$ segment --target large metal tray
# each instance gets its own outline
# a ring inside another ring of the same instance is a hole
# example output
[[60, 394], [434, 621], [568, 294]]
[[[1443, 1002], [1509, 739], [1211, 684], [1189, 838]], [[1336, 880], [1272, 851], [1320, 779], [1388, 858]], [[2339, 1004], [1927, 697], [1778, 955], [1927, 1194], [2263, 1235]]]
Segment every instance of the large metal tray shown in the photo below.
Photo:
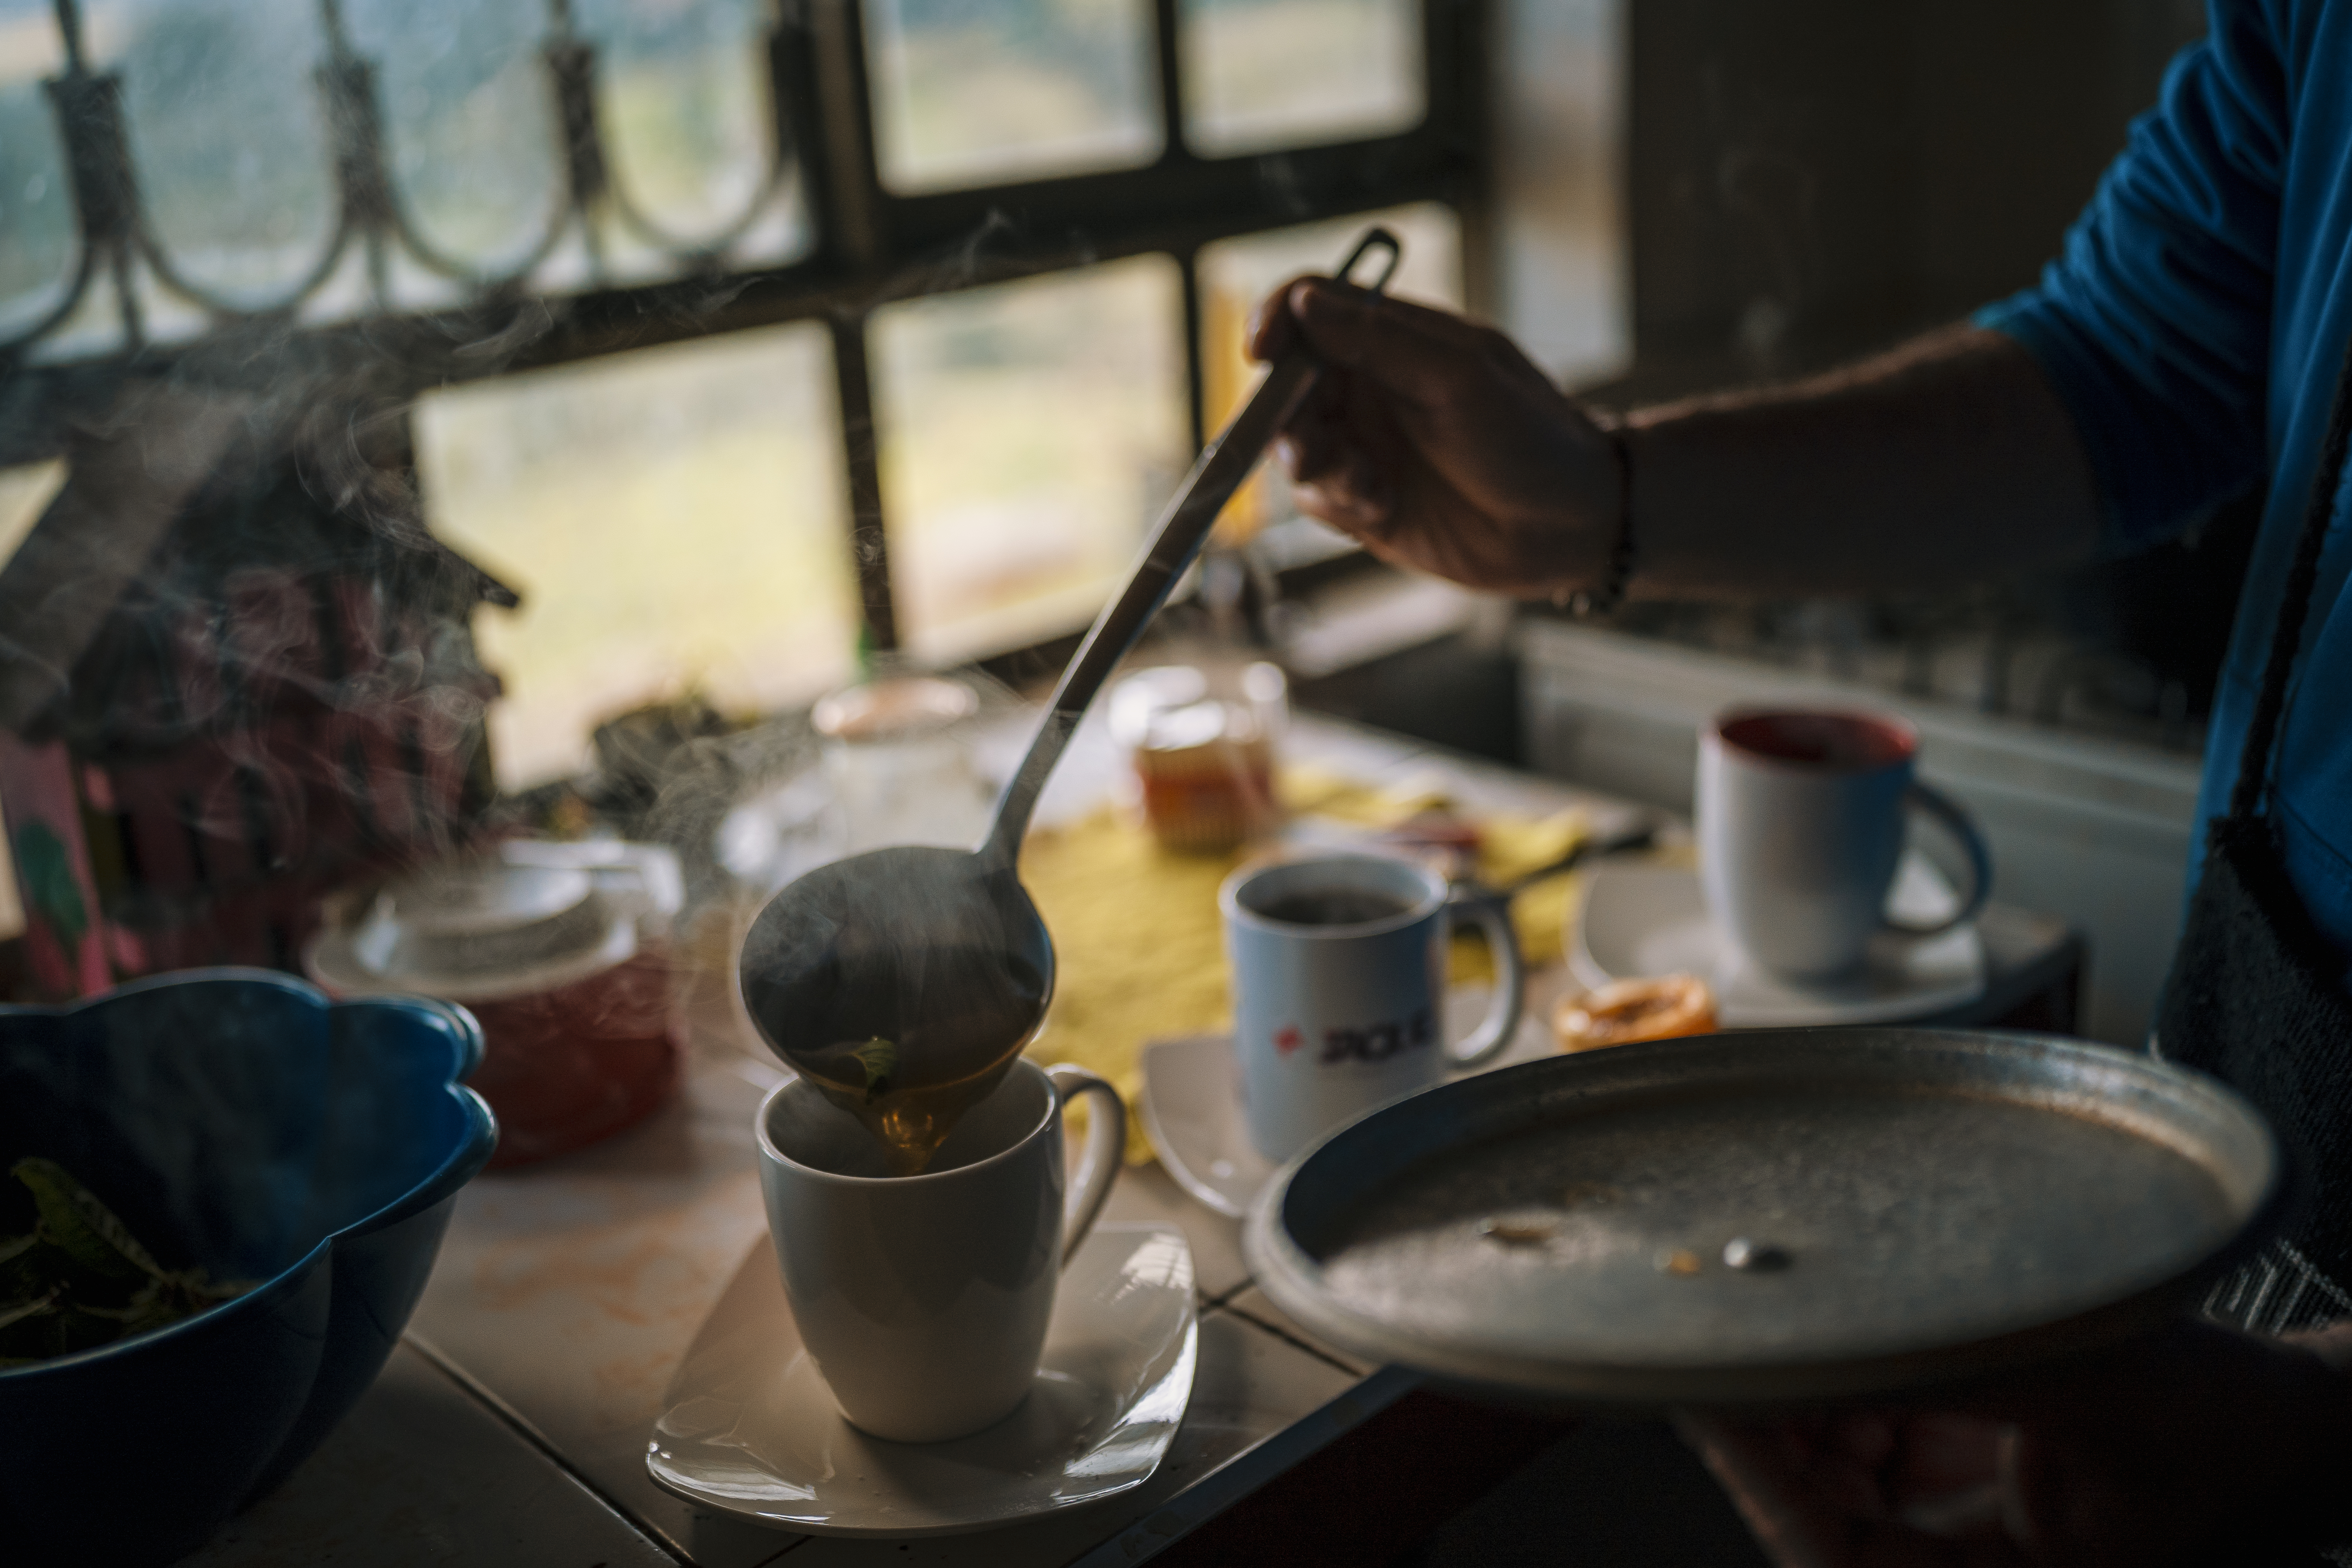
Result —
[[2212, 1079], [2143, 1057], [2051, 1037], [1859, 1026], [1855, 1028], [1736, 1032], [1547, 1059], [1447, 1084], [1391, 1104], [1328, 1137], [1281, 1171], [1252, 1208], [1244, 1246], [1258, 1283], [1280, 1308], [1336, 1346], [1464, 1384], [1528, 1394], [1641, 1405], [1787, 1402], [1900, 1394], [2107, 1342], [2183, 1306], [2273, 1224], [2285, 1182], [2280, 1150], [2257, 1111]]

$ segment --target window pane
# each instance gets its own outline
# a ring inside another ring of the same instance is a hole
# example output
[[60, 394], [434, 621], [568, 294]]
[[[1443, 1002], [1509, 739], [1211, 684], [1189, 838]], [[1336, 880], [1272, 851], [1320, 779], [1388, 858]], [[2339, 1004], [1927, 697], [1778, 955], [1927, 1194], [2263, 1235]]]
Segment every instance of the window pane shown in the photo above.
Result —
[[720, 708], [763, 710], [808, 698], [850, 676], [858, 621], [825, 331], [798, 324], [651, 350], [431, 394], [416, 407], [417, 456], [435, 531], [525, 595], [520, 612], [486, 608], [477, 617], [483, 660], [507, 685], [489, 719], [499, 778], [509, 786], [539, 781], [584, 766], [590, 729], [614, 712], [698, 685]]
[[1425, 110], [1421, 8], [1416, 0], [1183, 0], [1181, 20], [1186, 142], [1203, 155], [1223, 156], [1396, 133], [1419, 123]]
[[5, 830], [5, 821], [0, 821], [0, 941], [13, 940], [25, 934], [26, 923], [8, 845], [10, 836]]
[[[489, 273], [508, 271], [530, 256], [562, 202], [562, 178], [553, 106], [541, 52], [548, 26], [543, 0], [349, 0], [344, 14], [352, 48], [376, 67], [393, 177], [400, 200], [428, 244], [471, 269]], [[452, 287], [425, 269], [404, 265], [396, 270], [404, 303], [430, 304], [449, 298]]]
[[27, 329], [59, 300], [76, 258], [72, 202], [50, 100], [40, 83], [61, 68], [62, 55], [49, 0], [0, 0], [0, 337]]
[[[0, 469], [0, 568], [4, 568], [65, 483], [67, 469], [62, 460]], [[10, 836], [0, 821], [0, 942], [21, 935], [25, 926], [8, 848]]]
[[907, 194], [1144, 164], [1157, 156], [1162, 146], [1148, 0], [867, 0], [865, 9], [878, 169], [885, 184]]
[[0, 468], [0, 571], [4, 569], [61, 489], [67, 478], [66, 463], [59, 459], [18, 467]]
[[[769, 0], [578, 0], [578, 26], [599, 50], [600, 109], [614, 179], [635, 207], [662, 231], [669, 249], [709, 244], [742, 232], [729, 251], [740, 261], [777, 261], [804, 251], [808, 237], [793, 192], [773, 190], [778, 152], [767, 47]], [[673, 270], [662, 249], [628, 226], [615, 225], [613, 264], [622, 277]], [[743, 227], [756, 208], [759, 221]]]
[[1149, 257], [914, 301], [878, 310], [871, 324], [881, 466], [894, 591], [903, 641], [919, 658], [945, 662], [1018, 646], [1086, 624], [1129, 568], [1144, 530], [1187, 460], [1181, 281], [1171, 260]]
[[[1271, 290], [1298, 273], [1327, 273], [1341, 260], [1368, 226], [1380, 223], [1396, 234], [1402, 246], [1402, 261], [1390, 292], [1458, 310], [1463, 299], [1460, 226], [1451, 208], [1429, 203], [1257, 234], [1203, 247], [1199, 256], [1206, 426], [1213, 432], [1237, 411], [1264, 372], [1243, 350], [1248, 315]], [[1277, 468], [1268, 464], [1237, 492], [1220, 522], [1223, 538], [1237, 542], [1271, 529], [1268, 545], [1280, 565], [1353, 547], [1340, 534], [1297, 513], [1290, 504], [1288, 485]]]
[[1624, 107], [1624, 0], [1507, 0], [1498, 12], [1500, 68], [1496, 208], [1501, 321], [1541, 365], [1562, 381], [1589, 384], [1618, 373], [1631, 358], [1625, 226], [1621, 180]]
[[[304, 279], [322, 257], [334, 227], [336, 204], [320, 103], [312, 76], [322, 50], [314, 0], [110, 0], [86, 7], [89, 41], [100, 66], [120, 72], [139, 185], [162, 249], [191, 282], [250, 307], [276, 303]], [[200, 327], [202, 315], [157, 297], [159, 336]]]

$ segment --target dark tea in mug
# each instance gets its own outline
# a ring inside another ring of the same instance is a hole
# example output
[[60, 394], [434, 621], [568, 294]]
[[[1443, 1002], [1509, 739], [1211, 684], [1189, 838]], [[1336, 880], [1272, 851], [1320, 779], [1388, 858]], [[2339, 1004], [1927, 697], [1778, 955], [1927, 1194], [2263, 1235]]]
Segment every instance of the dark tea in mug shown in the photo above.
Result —
[[1301, 889], [1264, 904], [1259, 912], [1267, 920], [1297, 926], [1348, 926], [1374, 923], [1404, 915], [1414, 906], [1398, 898], [1366, 889], [1339, 888], [1326, 889]]

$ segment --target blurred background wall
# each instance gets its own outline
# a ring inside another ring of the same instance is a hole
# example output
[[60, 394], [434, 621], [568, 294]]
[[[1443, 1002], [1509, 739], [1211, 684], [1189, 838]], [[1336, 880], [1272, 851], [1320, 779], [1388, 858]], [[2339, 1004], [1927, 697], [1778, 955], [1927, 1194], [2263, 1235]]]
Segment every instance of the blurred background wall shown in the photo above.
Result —
[[1625, 175], [1633, 347], [1644, 384], [1709, 382], [1738, 363], [1764, 373], [1811, 363], [1959, 314], [2031, 282], [2122, 142], [2129, 120], [2154, 103], [2166, 63], [2204, 27], [2197, 0], [1924, 0], [1894, 5], [1864, 0], [1641, 0], [1626, 8], [1629, 79]]

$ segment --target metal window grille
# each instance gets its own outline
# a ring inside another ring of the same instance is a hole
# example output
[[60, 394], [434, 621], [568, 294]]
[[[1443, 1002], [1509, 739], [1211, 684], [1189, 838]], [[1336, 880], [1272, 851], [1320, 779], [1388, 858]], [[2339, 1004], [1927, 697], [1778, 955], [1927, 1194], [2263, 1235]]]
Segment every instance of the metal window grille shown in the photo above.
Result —
[[[1150, 0], [1162, 151], [1143, 167], [912, 194], [892, 191], [878, 174], [865, 15], [856, 0], [778, 0], [764, 37], [772, 132], [765, 176], [738, 216], [706, 235], [680, 237], [647, 214], [618, 176], [599, 100], [600, 50], [576, 24], [572, 0], [547, 0], [540, 58], [562, 197], [520, 259], [486, 270], [452, 255], [421, 230], [393, 172], [377, 61], [354, 47], [340, 0], [316, 0], [323, 52], [315, 72], [335, 217], [316, 259], [270, 298], [244, 298], [201, 280], [166, 244], [142, 191], [119, 74], [91, 64], [80, 0], [53, 0], [63, 68], [46, 81], [74, 208], [74, 255], [58, 299], [0, 340], [0, 465], [35, 460], [62, 451], [70, 420], [131, 369], [232, 384], [279, 375], [288, 363], [341, 374], [379, 405], [403, 405], [425, 389], [637, 347], [794, 320], [823, 320], [830, 332], [866, 638], [874, 647], [896, 647], [866, 333], [869, 311], [893, 300], [1148, 253], [1172, 256], [1181, 273], [1192, 440], [1202, 439], [1202, 300], [1194, 260], [1203, 245], [1268, 228], [1429, 199], [1461, 213], [1473, 296], [1485, 271], [1481, 200], [1489, 163], [1483, 102], [1486, 0], [1421, 0], [1424, 116], [1399, 133], [1237, 156], [1204, 157], [1187, 145], [1180, 0]], [[782, 266], [745, 266], [731, 249], [793, 178], [814, 235], [804, 255]], [[120, 342], [76, 360], [56, 353], [60, 329], [108, 295], [120, 322]], [[355, 256], [366, 279], [366, 300], [353, 318], [309, 322], [304, 310]], [[389, 280], [395, 260], [444, 279], [460, 300], [438, 310], [402, 310]], [[659, 254], [670, 275], [651, 282], [619, 283], [604, 252], [617, 233]], [[142, 289], [202, 312], [204, 330], [178, 342], [157, 342], [142, 305]], [[585, 285], [566, 295], [533, 284], [539, 266], [567, 239], [585, 250]]]

